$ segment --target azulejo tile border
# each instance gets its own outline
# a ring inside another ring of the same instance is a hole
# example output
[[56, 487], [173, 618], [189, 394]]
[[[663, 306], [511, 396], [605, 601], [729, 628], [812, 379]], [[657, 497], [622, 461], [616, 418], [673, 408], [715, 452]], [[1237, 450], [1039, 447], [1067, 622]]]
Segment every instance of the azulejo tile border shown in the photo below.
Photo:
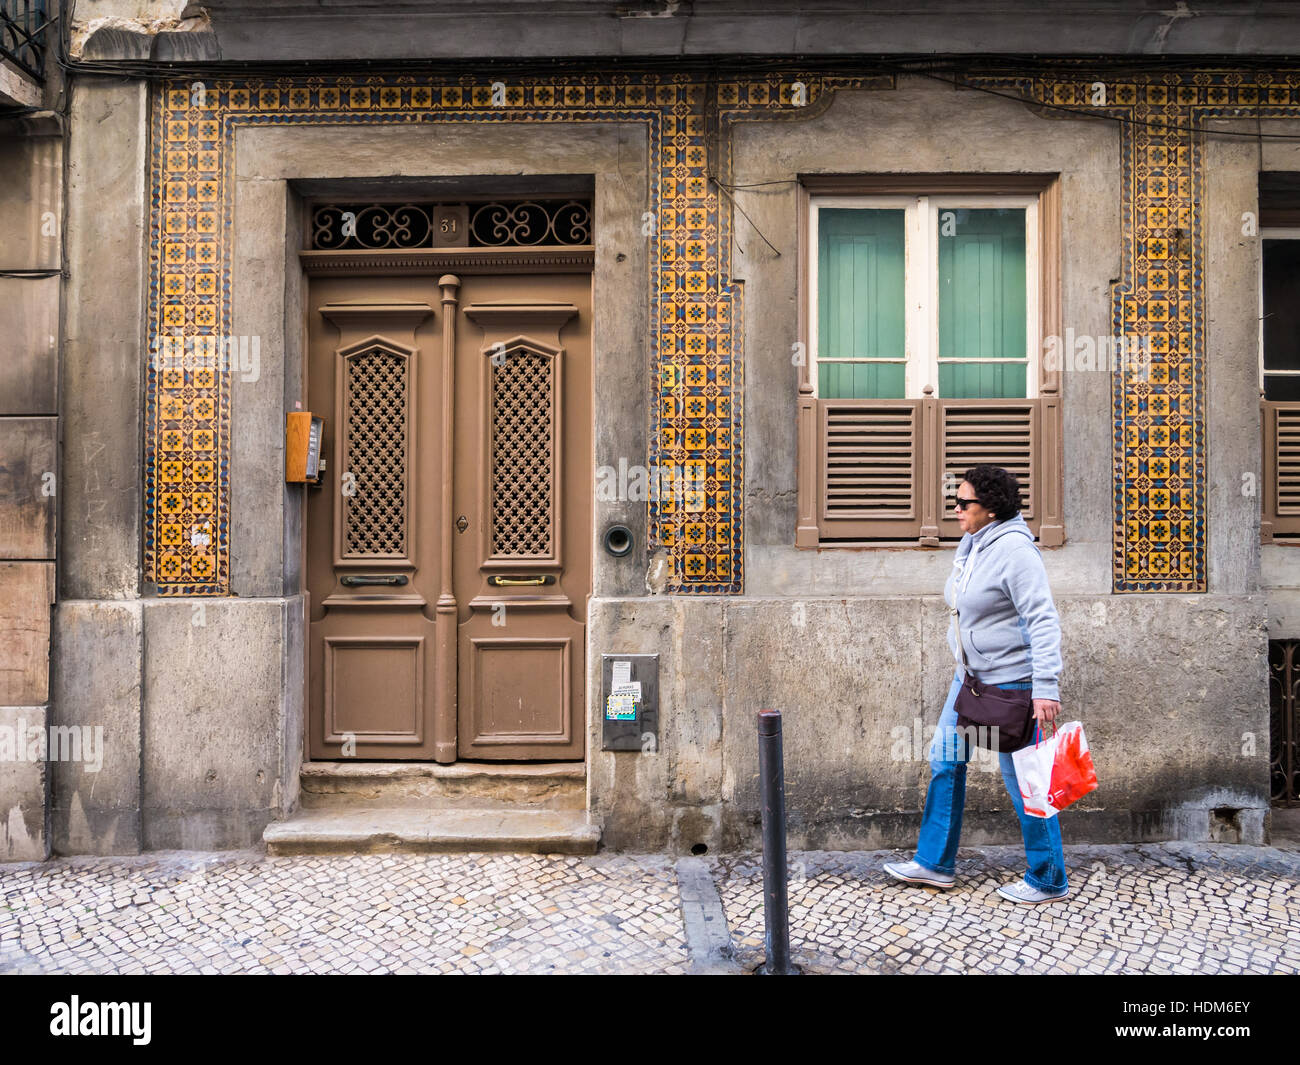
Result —
[[[719, 84], [696, 76], [649, 74], [515, 79], [493, 89], [492, 81], [411, 76], [317, 77], [165, 83], [157, 90], [153, 115], [148, 350], [166, 355], [192, 351], [219, 359], [239, 341], [231, 337], [232, 143], [238, 126], [260, 124], [375, 124], [425, 122], [645, 122], [650, 133], [652, 242], [649, 308], [656, 373], [651, 381], [653, 418], [649, 464], [669, 464], [699, 490], [648, 503], [650, 546], [667, 548], [674, 563], [670, 590], [687, 594], [736, 594], [743, 591], [743, 403], [737, 329], [742, 293], [729, 282], [730, 220], [710, 180], [706, 125], [718, 115], [802, 113], [823, 94], [825, 79], [767, 76]], [[162, 595], [223, 595], [229, 593], [229, 372], [150, 360], [147, 371], [145, 571]], [[835, 84], [862, 84], [861, 79], [837, 79]]]
[[[376, 124], [423, 122], [645, 122], [650, 135], [652, 244], [649, 307], [653, 350], [651, 464], [671, 464], [704, 488], [647, 504], [650, 547], [667, 549], [674, 564], [669, 590], [684, 594], [737, 594], [743, 591], [743, 290], [730, 279], [731, 210], [722, 208], [710, 165], [711, 141], [725, 157], [728, 137], [712, 135], [740, 117], [804, 119], [820, 110], [837, 88], [889, 88], [892, 79], [776, 74], [726, 80], [648, 73], [511, 79], [495, 94], [491, 80], [411, 76], [317, 77], [165, 83], [156, 90], [153, 120], [148, 328], [149, 355], [187, 352], [231, 357], [231, 270], [234, 131], [248, 124]], [[1096, 78], [1081, 68], [1045, 76], [972, 79], [972, 83], [1013, 90], [1054, 116], [1101, 112], [1121, 121], [1123, 274], [1112, 295], [1116, 335], [1148, 337], [1154, 357], [1147, 381], [1119, 370], [1113, 377], [1113, 587], [1116, 592], [1205, 591], [1206, 579], [1203, 229], [1199, 199], [1204, 135], [1195, 128], [1208, 117], [1300, 117], [1300, 74], [1214, 71], [1149, 74], [1105, 81], [1106, 103], [1095, 104]], [[229, 595], [229, 373], [148, 357], [145, 458], [145, 575], [163, 595]]]
[[1121, 134], [1122, 275], [1112, 294], [1112, 325], [1115, 336], [1147, 338], [1152, 355], [1145, 381], [1137, 372], [1120, 369], [1112, 377], [1113, 516], [1112, 585], [1114, 592], [1204, 592], [1207, 588], [1205, 329], [1206, 311], [1203, 188], [1204, 121], [1208, 118], [1300, 118], [1300, 72], [1210, 69], [1100, 78], [1081, 69], [1033, 78], [975, 79], [977, 84], [1006, 87], [1043, 106], [1045, 116], [1069, 117], [1072, 112], [1103, 113], [1119, 122]]

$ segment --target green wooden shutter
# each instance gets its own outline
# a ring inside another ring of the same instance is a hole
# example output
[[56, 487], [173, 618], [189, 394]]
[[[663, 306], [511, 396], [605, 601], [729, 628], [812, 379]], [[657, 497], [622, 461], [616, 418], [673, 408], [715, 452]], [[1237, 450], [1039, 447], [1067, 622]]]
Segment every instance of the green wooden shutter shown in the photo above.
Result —
[[[938, 212], [939, 396], [951, 398], [1022, 398], [1026, 396], [1026, 365], [1024, 361], [1026, 354], [1026, 230], [1024, 209], [939, 208]], [[982, 360], [977, 362], [947, 362], [953, 358]]]
[[903, 398], [905, 394], [905, 225], [903, 209], [823, 209], [818, 212], [818, 394], [824, 398]]

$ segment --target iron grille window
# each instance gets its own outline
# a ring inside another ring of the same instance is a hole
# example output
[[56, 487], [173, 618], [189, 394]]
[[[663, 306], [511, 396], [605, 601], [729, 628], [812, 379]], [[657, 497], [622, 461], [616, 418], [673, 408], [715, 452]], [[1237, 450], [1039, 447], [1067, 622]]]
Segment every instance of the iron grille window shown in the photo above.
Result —
[[1300, 640], [1270, 640], [1269, 644], [1270, 758], [1271, 801], [1278, 806], [1300, 806], [1300, 730], [1297, 719], [1297, 687], [1300, 683]]
[[38, 81], [43, 79], [45, 54], [43, 39], [45, 29], [49, 25], [44, 0], [0, 0], [0, 58], [11, 63], [22, 71]]
[[484, 202], [436, 203], [382, 203], [320, 204], [312, 209], [311, 249], [315, 250], [390, 249], [411, 249], [449, 247], [472, 247], [585, 246], [591, 244], [591, 202], [579, 200], [541, 200], [497, 201]]

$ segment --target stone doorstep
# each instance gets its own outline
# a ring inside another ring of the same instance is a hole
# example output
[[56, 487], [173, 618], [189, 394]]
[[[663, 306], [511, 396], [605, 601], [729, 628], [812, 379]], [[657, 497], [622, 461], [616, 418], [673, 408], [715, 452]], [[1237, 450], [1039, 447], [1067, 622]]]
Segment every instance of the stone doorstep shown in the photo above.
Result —
[[500, 763], [457, 763], [446, 765], [425, 762], [387, 763], [335, 762], [305, 762], [300, 770], [301, 804], [304, 810], [334, 808], [356, 805], [394, 807], [490, 809], [524, 809], [583, 810], [586, 806], [586, 765], [580, 762], [522, 764]]
[[269, 824], [262, 834], [270, 855], [443, 852], [490, 852], [595, 854], [602, 834], [599, 824], [591, 822], [584, 810], [417, 808], [408, 805], [387, 807], [355, 806], [300, 811], [289, 819]]

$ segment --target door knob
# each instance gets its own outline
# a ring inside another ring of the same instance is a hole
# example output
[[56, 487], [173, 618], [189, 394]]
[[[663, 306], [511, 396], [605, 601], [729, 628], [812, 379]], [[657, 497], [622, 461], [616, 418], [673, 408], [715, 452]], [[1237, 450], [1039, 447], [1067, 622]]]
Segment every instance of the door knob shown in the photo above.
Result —
[[455, 524], [458, 531], [462, 533], [465, 532], [468, 526], [468, 520], [465, 515], [460, 515], [457, 519]]

